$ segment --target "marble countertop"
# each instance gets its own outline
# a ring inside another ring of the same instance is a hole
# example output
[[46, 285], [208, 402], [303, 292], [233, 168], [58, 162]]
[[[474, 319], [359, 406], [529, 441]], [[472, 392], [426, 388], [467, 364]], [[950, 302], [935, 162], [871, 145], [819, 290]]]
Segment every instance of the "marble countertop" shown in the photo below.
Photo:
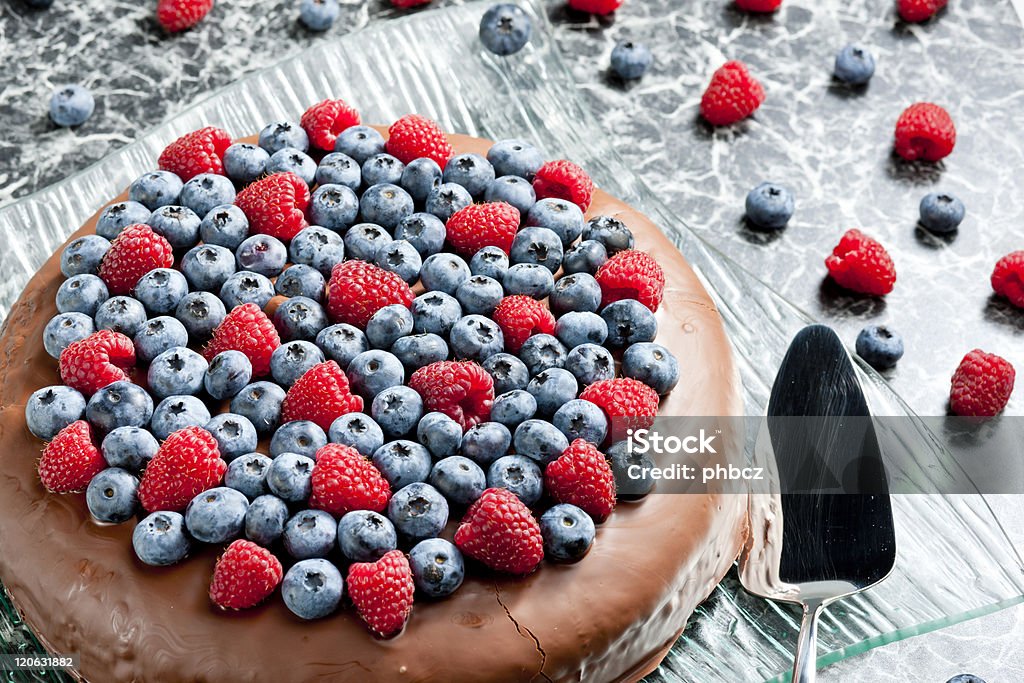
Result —
[[[583, 95], [629, 164], [690, 226], [813, 316], [834, 325], [850, 344], [863, 324], [884, 322], [903, 332], [909, 352], [887, 379], [920, 414], [944, 414], [950, 374], [965, 352], [979, 345], [1024, 367], [1024, 315], [991, 296], [987, 278], [997, 257], [1022, 246], [1024, 141], [1019, 125], [1024, 107], [1024, 36], [1018, 14], [1024, 0], [955, 0], [936, 22], [908, 27], [896, 21], [892, 0], [787, 0], [779, 13], [767, 19], [737, 13], [726, 0], [629, 0], [612, 20], [567, 13], [560, 0], [548, 0], [555, 34]], [[400, 14], [385, 0], [342, 0], [342, 16], [329, 33], [313, 35], [297, 24], [297, 0], [219, 0], [210, 18], [194, 30], [168, 39], [154, 23], [151, 2], [132, 0], [58, 0], [50, 11], [32, 11], [19, 0], [0, 0], [0, 205], [26, 195], [89, 165], [209, 92], [310, 45]], [[968, 669], [994, 682], [1024, 679], [1024, 609], [1020, 608], [880, 648], [826, 669], [822, 680], [939, 681]], [[884, 301], [849, 297], [825, 283], [822, 261], [844, 229], [859, 226], [889, 246], [900, 273], [896, 291]], [[766, 85], [769, 100], [753, 119], [728, 131], [713, 131], [696, 120], [696, 106], [710, 70], [729, 57], [743, 59]], [[949, 108], [960, 129], [957, 151], [941, 165], [928, 167], [896, 162], [889, 153], [893, 122], [904, 106], [918, 100], [935, 100]], [[774, 238], [751, 232], [741, 222], [746, 190], [767, 178], [790, 185], [797, 194], [798, 213], [788, 230]], [[918, 200], [932, 189], [950, 190], [965, 200], [969, 216], [955, 239], [941, 242], [914, 229]], [[98, 105], [92, 119], [77, 130], [56, 129], [45, 116], [50, 92], [64, 82], [82, 82], [94, 92]], [[831, 58], [839, 47], [855, 40], [871, 46], [879, 60], [878, 74], [866, 90], [849, 90], [830, 83]], [[615, 41], [626, 38], [647, 42], [655, 53], [655, 65], [643, 81], [624, 87], [607, 76], [607, 58]], [[999, 502], [1000, 517], [1011, 529], [1024, 530], [1018, 496]], [[1008, 412], [1024, 414], [1024, 392], [1017, 391]]]

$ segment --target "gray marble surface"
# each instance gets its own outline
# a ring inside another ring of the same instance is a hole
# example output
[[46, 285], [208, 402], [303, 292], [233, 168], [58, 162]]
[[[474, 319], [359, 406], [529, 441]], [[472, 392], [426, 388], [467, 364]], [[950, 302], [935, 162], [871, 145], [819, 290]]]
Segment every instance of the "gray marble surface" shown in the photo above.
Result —
[[[599, 20], [565, 11], [559, 1], [549, 3], [557, 38], [584, 95], [620, 151], [637, 171], [695, 229], [816, 318], [835, 324], [850, 342], [866, 321], [890, 323], [905, 334], [909, 353], [889, 379], [914, 408], [925, 414], [943, 413], [949, 375], [964, 352], [977, 345], [1024, 365], [1024, 316], [990, 297], [987, 281], [992, 265], [1001, 254], [1019, 247], [1024, 208], [1020, 193], [1024, 143], [1019, 124], [1024, 105], [1024, 32], [1009, 0], [954, 0], [938, 21], [909, 28], [898, 23], [890, 0], [788, 0], [774, 18], [752, 18], [734, 11], [725, 0], [630, 0], [614, 19]], [[78, 171], [214, 89], [314, 43], [399, 14], [384, 0], [346, 0], [337, 25], [323, 36], [309, 33], [296, 24], [297, 2], [290, 0], [221, 0], [207, 21], [192, 31], [169, 39], [154, 25], [151, 2], [129, 0], [58, 0], [51, 11], [32, 11], [18, 0], [0, 0], [0, 205]], [[941, 681], [965, 669], [986, 677], [990, 682], [1024, 680], [1024, 662], [1017, 645], [1024, 639], [1024, 609], [1017, 609], [881, 648], [826, 669], [824, 680]], [[846, 296], [824, 283], [822, 261], [845, 228], [861, 227], [889, 246], [901, 275], [895, 292], [884, 301]], [[924, 98], [948, 106], [961, 131], [957, 151], [936, 168], [896, 163], [889, 154], [893, 122], [905, 105]], [[711, 70], [728, 57], [744, 59], [768, 89], [768, 101], [752, 120], [726, 131], [712, 131], [696, 119], [697, 102]], [[743, 195], [766, 177], [791, 185], [798, 194], [798, 214], [790, 228], [772, 240], [746, 230], [741, 221]], [[914, 230], [917, 201], [933, 187], [953, 191], [964, 199], [970, 215], [955, 240], [940, 243]], [[865, 91], [850, 91], [831, 84], [829, 73], [834, 50], [853, 39], [871, 45], [879, 59], [879, 74]], [[96, 114], [76, 130], [56, 129], [46, 118], [46, 102], [53, 87], [70, 80], [85, 83], [97, 96]], [[656, 64], [644, 81], [626, 87], [608, 78], [605, 65], [613, 43], [624, 38], [646, 41], [656, 54]], [[1018, 496], [999, 502], [1003, 522], [1018, 533], [1024, 526]], [[1024, 399], [1015, 398], [1009, 411], [1020, 415]]]

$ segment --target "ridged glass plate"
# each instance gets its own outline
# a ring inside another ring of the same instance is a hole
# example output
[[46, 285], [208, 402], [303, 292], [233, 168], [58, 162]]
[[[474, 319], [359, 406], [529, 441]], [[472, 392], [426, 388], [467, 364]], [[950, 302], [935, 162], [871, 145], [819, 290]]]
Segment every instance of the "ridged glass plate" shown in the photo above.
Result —
[[[161, 149], [176, 136], [204, 125], [218, 125], [237, 136], [252, 134], [272, 119], [297, 117], [309, 104], [327, 97], [341, 97], [357, 106], [367, 122], [387, 122], [412, 111], [436, 118], [445, 129], [488, 138], [522, 137], [538, 143], [550, 158], [569, 157], [586, 167], [600, 186], [643, 210], [675, 241], [717, 300], [727, 326], [744, 382], [746, 410], [753, 416], [763, 412], [773, 377], [790, 338], [809, 319], [745, 270], [700, 239], [629, 170], [575, 95], [573, 80], [553, 46], [542, 5], [523, 0], [537, 27], [532, 44], [515, 56], [499, 60], [483, 51], [476, 37], [479, 18], [490, 2], [425, 12], [387, 22], [312, 49], [224, 89], [83, 172], [0, 210], [0, 273], [0, 315], [5, 315], [31, 275], [80, 223], [143, 172], [152, 168]], [[895, 499], [899, 552], [895, 573], [876, 589], [830, 608], [821, 629], [822, 664], [872, 647], [998, 609], [1020, 600], [1024, 587], [1021, 560], [982, 496], [915, 495]], [[731, 574], [696, 613], [683, 637], [650, 681], [765, 681], [788, 670], [796, 634], [795, 611], [747, 596]], [[5, 597], [0, 599], [0, 652], [37, 651], [38, 645]], [[877, 375], [861, 369], [875, 415], [908, 415], [908, 409]], [[921, 454], [941, 454], [940, 442], [922, 427], [902, 436]], [[51, 674], [6, 674], [11, 681], [65, 680]]]

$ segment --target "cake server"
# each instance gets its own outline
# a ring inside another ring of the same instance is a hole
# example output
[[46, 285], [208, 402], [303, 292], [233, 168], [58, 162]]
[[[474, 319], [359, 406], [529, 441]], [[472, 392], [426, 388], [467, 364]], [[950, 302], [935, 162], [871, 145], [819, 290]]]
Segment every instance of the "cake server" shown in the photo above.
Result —
[[765, 514], [764, 536], [753, 541], [740, 566], [740, 579], [750, 593], [773, 600], [799, 604], [804, 609], [793, 669], [793, 683], [814, 683], [816, 676], [818, 618], [826, 605], [864, 590], [887, 578], [895, 563], [896, 549], [892, 510], [879, 444], [871, 421], [869, 409], [850, 358], [836, 333], [826, 326], [813, 325], [800, 331], [791, 343], [772, 388], [765, 426], [760, 432], [755, 452], [777, 483], [770, 493], [754, 493], [752, 510], [759, 499]]

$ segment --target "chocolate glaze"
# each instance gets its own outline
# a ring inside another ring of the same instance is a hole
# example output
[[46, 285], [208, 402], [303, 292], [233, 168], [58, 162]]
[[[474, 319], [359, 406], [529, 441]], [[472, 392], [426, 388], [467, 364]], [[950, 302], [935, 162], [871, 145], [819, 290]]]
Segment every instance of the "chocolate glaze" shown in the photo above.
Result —
[[[747, 499], [738, 495], [653, 495], [640, 504], [622, 504], [600, 529], [589, 557], [572, 567], [547, 564], [525, 579], [473, 575], [451, 599], [417, 603], [406, 631], [388, 642], [372, 638], [349, 607], [320, 622], [304, 622], [290, 614], [277, 594], [257, 609], [226, 615], [211, 605], [206, 594], [218, 547], [200, 549], [180, 565], [160, 570], [144, 566], [133, 557], [130, 524], [104, 527], [91, 520], [82, 495], [48, 495], [35, 472], [41, 443], [27, 431], [23, 411], [29, 394], [41, 386], [60, 383], [55, 362], [41, 348], [44, 324], [56, 313], [54, 299], [61, 278], [58, 251], [31, 280], [3, 326], [0, 349], [0, 577], [27, 621], [51, 652], [81, 654], [80, 677], [95, 683], [118, 681], [436, 681], [635, 681], [654, 669], [677, 638], [695, 607], [704, 600], [731, 566], [747, 538]], [[632, 228], [639, 248], [655, 254], [666, 272], [666, 295], [658, 313], [660, 341], [680, 359], [682, 379], [660, 410], [669, 415], [740, 415], [737, 375], [719, 313], [693, 271], [670, 241], [643, 214], [598, 190], [588, 215], [615, 215]], [[456, 134], [451, 140], [458, 152], [486, 152], [489, 142]], [[94, 230], [95, 216], [71, 238]]]

